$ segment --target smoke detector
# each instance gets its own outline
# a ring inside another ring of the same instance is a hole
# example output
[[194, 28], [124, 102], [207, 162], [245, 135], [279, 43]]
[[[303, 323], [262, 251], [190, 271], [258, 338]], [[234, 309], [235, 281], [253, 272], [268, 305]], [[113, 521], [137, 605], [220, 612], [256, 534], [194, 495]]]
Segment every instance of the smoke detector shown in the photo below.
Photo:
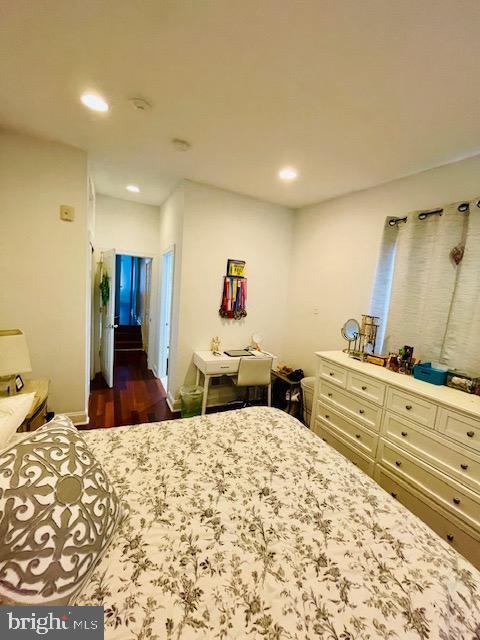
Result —
[[187, 151], [191, 149], [191, 144], [187, 141], [182, 139], [176, 138], [172, 139], [172, 141], [174, 148], [178, 151], [183, 152]]
[[151, 108], [151, 104], [146, 101], [145, 99], [137, 97], [130, 100], [130, 102], [135, 110], [143, 112], [149, 111]]

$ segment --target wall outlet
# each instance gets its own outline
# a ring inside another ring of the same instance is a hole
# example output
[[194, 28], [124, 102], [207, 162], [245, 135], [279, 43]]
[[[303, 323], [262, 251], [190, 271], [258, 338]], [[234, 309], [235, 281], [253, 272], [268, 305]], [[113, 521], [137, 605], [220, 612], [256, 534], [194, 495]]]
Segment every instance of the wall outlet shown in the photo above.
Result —
[[60, 219], [64, 221], [73, 222], [75, 217], [75, 212], [74, 207], [66, 205], [61, 205], [60, 208]]

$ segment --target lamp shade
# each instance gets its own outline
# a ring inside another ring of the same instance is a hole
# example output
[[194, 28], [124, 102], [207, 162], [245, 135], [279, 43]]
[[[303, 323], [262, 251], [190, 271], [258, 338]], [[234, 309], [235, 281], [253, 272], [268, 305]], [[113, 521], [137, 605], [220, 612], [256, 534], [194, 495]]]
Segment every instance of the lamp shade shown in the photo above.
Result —
[[19, 373], [28, 372], [32, 371], [28, 349], [24, 333], [18, 329], [11, 330], [0, 330], [0, 376], [9, 376]]

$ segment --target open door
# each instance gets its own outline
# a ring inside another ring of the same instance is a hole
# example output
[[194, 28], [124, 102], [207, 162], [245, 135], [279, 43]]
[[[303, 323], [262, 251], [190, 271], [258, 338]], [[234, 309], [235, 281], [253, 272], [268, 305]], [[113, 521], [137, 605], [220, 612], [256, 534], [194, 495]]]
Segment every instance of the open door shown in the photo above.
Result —
[[173, 288], [174, 264], [174, 248], [163, 254], [162, 259], [161, 293], [160, 302], [160, 329], [159, 352], [159, 376], [165, 389], [167, 385], [169, 353], [170, 349], [171, 323]]
[[109, 285], [109, 294], [107, 304], [102, 304], [101, 323], [100, 356], [101, 370], [105, 381], [110, 388], [113, 387], [114, 345], [114, 330], [117, 326], [114, 324], [115, 302], [115, 293], [116, 263], [115, 249], [102, 252], [102, 258], [101, 281], [107, 276]]

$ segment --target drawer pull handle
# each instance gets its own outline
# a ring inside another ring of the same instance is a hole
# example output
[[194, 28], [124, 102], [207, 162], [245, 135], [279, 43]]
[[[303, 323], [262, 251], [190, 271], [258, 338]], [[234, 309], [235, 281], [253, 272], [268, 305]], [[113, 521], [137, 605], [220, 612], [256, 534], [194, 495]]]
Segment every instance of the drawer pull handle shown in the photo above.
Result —
[[322, 440], [325, 442], [327, 442], [326, 438], [322, 437]]
[[327, 413], [325, 416], [325, 419], [329, 420], [330, 418], [330, 417]]
[[365, 410], [361, 409], [359, 409], [359, 412], [362, 416], [365, 412]]
[[402, 431], [401, 434], [403, 437], [407, 437], [407, 435], [408, 435], [406, 431]]
[[405, 408], [408, 412], [409, 411], [412, 409], [412, 405], [406, 405]]
[[453, 497], [453, 503], [457, 505], [459, 505], [461, 501], [460, 499], [455, 497], [454, 499]]
[[471, 438], [473, 438], [475, 434], [475, 432], [473, 431], [468, 431], [466, 435]]
[[367, 389], [367, 386], [364, 385], [360, 388], [364, 391], [368, 390]]
[[224, 369], [229, 369], [229, 367], [227, 364], [226, 366], [222, 366], [219, 368]]
[[328, 397], [332, 397], [332, 393], [330, 392], [328, 392], [327, 395]]
[[453, 542], [454, 540], [454, 535], [452, 534], [448, 534], [446, 537], [449, 542]]
[[460, 465], [462, 470], [467, 470], [468, 468], [468, 464], [461, 463], [463, 464]]
[[329, 372], [329, 375], [332, 377], [335, 375], [334, 372]]
[[361, 434], [356, 434], [355, 438], [356, 437], [358, 439], [362, 438], [361, 437]]
[[402, 461], [397, 461], [399, 460], [395, 461], [396, 466], [399, 467], [400, 467], [402, 463], [400, 462]]
[[397, 493], [392, 491], [390, 494], [393, 498], [397, 498]]

